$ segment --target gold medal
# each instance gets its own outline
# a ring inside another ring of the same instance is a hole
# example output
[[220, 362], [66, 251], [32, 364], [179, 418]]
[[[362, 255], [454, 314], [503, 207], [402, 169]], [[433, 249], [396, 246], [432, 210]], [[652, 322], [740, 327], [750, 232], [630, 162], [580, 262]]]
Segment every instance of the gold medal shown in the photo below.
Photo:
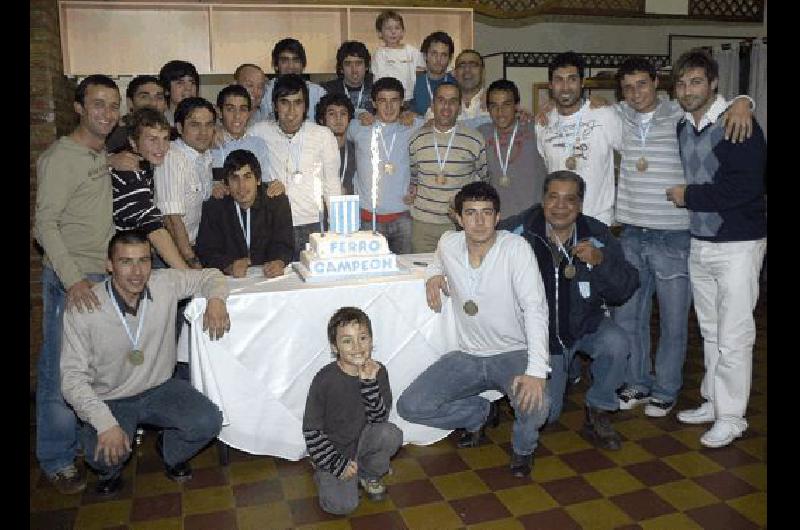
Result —
[[636, 165], [636, 169], [641, 172], [642, 172], [646, 171], [648, 167], [648, 163], [647, 159], [643, 156], [637, 160]]
[[573, 171], [576, 169], [577, 165], [577, 159], [574, 155], [568, 157], [565, 162], [565, 166], [568, 170], [572, 170]]
[[473, 300], [469, 300], [464, 303], [463, 308], [464, 311], [467, 315], [472, 316], [476, 315], [478, 312], [478, 306]]
[[138, 349], [134, 349], [129, 352], [127, 356], [129, 361], [132, 365], [137, 366], [142, 364], [144, 360], [144, 355], [142, 351]]
[[571, 264], [566, 265], [564, 270], [564, 274], [565, 278], [569, 279], [573, 279], [575, 277], [576, 273], [576, 268], [573, 264], [569, 263]]
[[387, 163], [384, 164], [384, 173], [388, 175], [393, 174], [394, 170], [394, 168], [393, 164], [387, 162]]
[[437, 184], [442, 185], [446, 184], [447, 181], [445, 175], [442, 173], [438, 173], [435, 179]]
[[511, 179], [509, 175], [505, 174], [500, 177], [498, 182], [500, 186], [504, 187], [508, 187], [511, 183]]

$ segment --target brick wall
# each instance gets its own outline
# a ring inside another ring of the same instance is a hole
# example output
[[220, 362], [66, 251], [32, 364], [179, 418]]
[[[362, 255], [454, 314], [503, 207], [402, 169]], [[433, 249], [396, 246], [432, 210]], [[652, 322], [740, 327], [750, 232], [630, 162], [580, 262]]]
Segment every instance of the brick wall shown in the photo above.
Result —
[[[71, 131], [77, 119], [72, 106], [75, 83], [63, 76], [57, 0], [31, 0], [30, 5], [30, 213], [30, 227], [32, 232], [36, 192], [36, 181], [35, 166], [37, 158], [58, 137]], [[30, 370], [31, 392], [35, 384], [36, 363], [41, 342], [41, 254], [31, 236], [30, 255]]]

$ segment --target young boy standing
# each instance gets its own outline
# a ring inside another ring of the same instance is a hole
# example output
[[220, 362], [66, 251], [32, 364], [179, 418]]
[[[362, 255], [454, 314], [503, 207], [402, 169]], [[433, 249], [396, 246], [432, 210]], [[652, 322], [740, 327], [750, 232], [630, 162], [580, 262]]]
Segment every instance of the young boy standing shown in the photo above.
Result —
[[385, 497], [386, 489], [380, 478], [388, 472], [390, 458], [402, 444], [402, 431], [392, 423], [387, 421], [392, 402], [392, 396], [386, 368], [372, 359], [372, 331], [370, 319], [362, 310], [354, 307], [342, 307], [334, 313], [327, 326], [327, 334], [336, 360], [320, 370], [312, 381], [307, 399], [303, 422], [303, 431], [308, 451], [315, 469], [314, 480], [317, 485], [321, 509], [329, 513], [344, 515], [356, 509], [359, 501], [357, 488], [360, 483], [370, 500], [379, 501]]
[[402, 82], [405, 94], [405, 100], [409, 100], [413, 97], [416, 78], [418, 72], [424, 72], [426, 67], [425, 59], [417, 48], [409, 44], [403, 44], [404, 30], [403, 18], [397, 11], [387, 10], [380, 13], [376, 20], [376, 29], [379, 39], [385, 44], [376, 49], [372, 59], [372, 70], [375, 80], [385, 77], [394, 77]]

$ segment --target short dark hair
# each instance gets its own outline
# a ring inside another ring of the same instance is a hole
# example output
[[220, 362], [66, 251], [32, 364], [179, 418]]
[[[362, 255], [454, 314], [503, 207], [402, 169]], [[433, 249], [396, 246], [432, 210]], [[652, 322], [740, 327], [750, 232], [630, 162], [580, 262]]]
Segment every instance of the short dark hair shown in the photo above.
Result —
[[554, 71], [559, 68], [572, 66], [576, 67], [580, 80], [584, 79], [585, 62], [581, 55], [578, 54], [573, 51], [566, 51], [555, 56], [548, 66], [548, 80], [552, 81]]
[[688, 69], [695, 68], [703, 68], [709, 83], [718, 79], [719, 73], [718, 63], [706, 49], [700, 48], [694, 48], [682, 54], [673, 65], [673, 80], [676, 84], [680, 77], [685, 74]]
[[230, 175], [248, 165], [260, 182], [262, 175], [262, 169], [258, 160], [254, 153], [248, 150], [242, 149], [238, 149], [229, 153], [224, 160], [222, 171], [224, 181], [227, 185]]
[[276, 78], [272, 94], [272, 102], [276, 120], [278, 119], [277, 103], [280, 98], [295, 94], [299, 92], [302, 94], [305, 104], [304, 121], [308, 114], [309, 98], [308, 88], [304, 79], [299, 74], [286, 74]]
[[646, 73], [650, 76], [651, 80], [656, 80], [657, 72], [655, 67], [652, 62], [644, 57], [638, 56], [630, 56], [625, 59], [618, 69], [615, 76], [618, 83], [622, 81], [624, 76], [633, 74], [636, 72], [641, 72]]
[[365, 44], [359, 41], [349, 40], [341, 44], [337, 51], [336, 58], [336, 71], [337, 75], [341, 75], [343, 71], [343, 62], [348, 56], [352, 56], [362, 58], [364, 61], [366, 69], [369, 70], [371, 58], [370, 54]]
[[475, 181], [463, 186], [457, 193], [454, 200], [456, 212], [461, 216], [464, 202], [469, 201], [491, 201], [496, 212], [500, 212], [500, 198], [495, 188], [487, 182], [481, 181]]
[[249, 93], [246, 88], [238, 84], [232, 84], [223, 88], [218, 94], [216, 103], [221, 112], [226, 99], [226, 98], [236, 96], [245, 98], [247, 102], [248, 110], [252, 110], [252, 101]]
[[325, 117], [328, 107], [333, 106], [338, 106], [345, 107], [348, 112], [348, 116], [351, 121], [355, 115], [355, 109], [353, 104], [349, 97], [342, 93], [328, 93], [320, 99], [315, 108], [315, 120], [320, 125], [325, 125]]
[[171, 127], [164, 114], [154, 109], [148, 107], [144, 107], [133, 112], [127, 129], [128, 137], [133, 139], [137, 139], [145, 127], [155, 128], [170, 131]]
[[403, 19], [401, 15], [397, 11], [393, 10], [385, 10], [380, 13], [376, 19], [375, 26], [377, 32], [381, 32], [384, 25], [386, 21], [390, 20], [394, 20], [398, 21], [402, 29], [405, 29]]
[[335, 345], [338, 328], [351, 323], [358, 323], [366, 326], [371, 337], [373, 333], [370, 318], [364, 311], [359, 308], [350, 306], [345, 306], [337, 310], [330, 319], [327, 326], [327, 334], [330, 345]]
[[183, 126], [185, 121], [194, 110], [200, 108], [205, 108], [211, 112], [215, 122], [217, 118], [217, 113], [213, 104], [204, 98], [200, 97], [190, 97], [182, 100], [177, 107], [174, 114], [174, 120], [175, 124], [179, 123]]
[[435, 99], [435, 97], [437, 92], [443, 87], [455, 87], [458, 93], [459, 101], [463, 100], [462, 99], [462, 92], [460, 88], [457, 83], [450, 81], [444, 81], [437, 86], [434, 90], [433, 95]]
[[159, 73], [159, 78], [165, 88], [165, 95], [169, 103], [170, 99], [170, 87], [172, 81], [176, 81], [186, 76], [192, 77], [196, 86], [200, 88], [200, 79], [199, 74], [195, 66], [189, 62], [181, 60], [172, 60], [163, 65]]
[[518, 87], [514, 82], [506, 79], [500, 79], [492, 82], [488, 87], [486, 91], [486, 103], [488, 108], [490, 94], [494, 91], [507, 91], [512, 93], [513, 99], [515, 104], [520, 103], [520, 96]]
[[84, 106], [86, 93], [89, 86], [101, 86], [115, 89], [119, 91], [117, 84], [108, 76], [101, 74], [94, 74], [86, 77], [77, 85], [75, 96], [75, 102], [76, 102]]
[[118, 245], [147, 244], [149, 248], [149, 241], [146, 234], [141, 229], [129, 230], [119, 231], [114, 234], [109, 241], [107, 248], [107, 256], [109, 260], [113, 259], [114, 248]]
[[245, 68], [253, 68], [257, 69], [263, 73], [264, 73], [260, 66], [252, 63], [243, 63], [237, 67], [233, 75], [234, 79], [238, 81], [239, 76]]
[[297, 39], [291, 38], [284, 38], [276, 43], [272, 51], [272, 65], [277, 71], [280, 54], [284, 52], [290, 52], [299, 57], [304, 69], [306, 66], [307, 62], [305, 50], [303, 46]]
[[549, 186], [552, 181], [556, 181], [575, 182], [578, 186], [578, 195], [581, 201], [584, 201], [585, 189], [585, 180], [578, 174], [572, 171], [566, 170], [560, 170], [558, 171], [552, 172], [547, 175], [543, 183], [543, 196], [546, 195]]
[[165, 88], [161, 80], [154, 76], [150, 75], [138, 75], [131, 80], [126, 89], [126, 98], [133, 100], [136, 94], [136, 91], [142, 86], [148, 84], [155, 84], [162, 88], [166, 93], [169, 88]]
[[454, 43], [451, 37], [446, 32], [440, 31], [436, 31], [426, 36], [421, 45], [421, 52], [426, 55], [432, 43], [436, 42], [444, 44], [448, 47], [449, 55], [451, 58], [454, 53]]
[[395, 91], [399, 93], [402, 100], [405, 94], [403, 84], [397, 79], [393, 77], [382, 77], [374, 82], [372, 87], [370, 96], [373, 101], [375, 100], [379, 92], [384, 91]]

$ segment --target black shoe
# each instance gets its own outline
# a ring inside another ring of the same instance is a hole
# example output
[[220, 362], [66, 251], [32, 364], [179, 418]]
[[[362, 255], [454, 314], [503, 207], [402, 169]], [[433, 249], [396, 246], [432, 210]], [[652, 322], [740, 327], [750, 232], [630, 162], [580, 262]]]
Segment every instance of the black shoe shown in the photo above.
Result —
[[485, 430], [487, 426], [497, 427], [499, 424], [499, 408], [496, 402], [490, 402], [490, 410], [484, 423], [478, 431], [474, 432], [465, 431], [461, 436], [457, 443], [457, 447], [464, 448], [477, 447], [487, 440], [485, 434]]
[[171, 466], [167, 465], [164, 461], [163, 452], [163, 432], [159, 432], [156, 443], [156, 449], [159, 456], [164, 463], [166, 476], [172, 480], [180, 483], [188, 481], [192, 478], [192, 471], [188, 462], [181, 462]]
[[114, 495], [119, 492], [122, 487], [122, 476], [118, 474], [106, 479], [99, 480], [95, 488], [95, 493], [101, 496], [106, 497]]
[[620, 437], [611, 424], [611, 420], [608, 412], [586, 405], [586, 421], [581, 431], [596, 447], [615, 451], [621, 449], [621, 441]]
[[520, 455], [513, 451], [510, 464], [511, 474], [517, 478], [525, 478], [531, 474], [533, 462], [533, 455]]

